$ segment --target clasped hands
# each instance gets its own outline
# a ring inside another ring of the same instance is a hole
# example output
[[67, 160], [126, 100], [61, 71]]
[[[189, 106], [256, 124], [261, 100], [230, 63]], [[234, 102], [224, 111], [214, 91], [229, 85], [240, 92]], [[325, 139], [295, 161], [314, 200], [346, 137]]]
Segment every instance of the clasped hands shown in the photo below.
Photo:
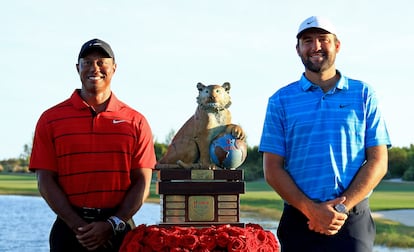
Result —
[[340, 204], [345, 202], [346, 198], [344, 197], [340, 197], [329, 201], [318, 203], [313, 203], [309, 209], [307, 216], [308, 220], [307, 224], [309, 229], [315, 232], [326, 235], [333, 235], [337, 234], [344, 224], [348, 217], [347, 213], [341, 213], [336, 211], [334, 207], [336, 204]]
[[76, 231], [76, 237], [81, 245], [87, 249], [91, 251], [96, 249], [102, 246], [105, 247], [108, 243], [109, 239], [113, 236], [113, 231], [112, 227], [109, 222], [103, 221], [93, 222], [77, 228]]

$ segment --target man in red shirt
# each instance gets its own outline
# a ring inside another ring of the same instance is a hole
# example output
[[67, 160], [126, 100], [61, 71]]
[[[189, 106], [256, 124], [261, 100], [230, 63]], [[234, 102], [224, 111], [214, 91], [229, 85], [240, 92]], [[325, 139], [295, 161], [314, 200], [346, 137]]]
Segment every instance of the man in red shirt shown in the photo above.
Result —
[[138, 211], [149, 194], [152, 170], [156, 162], [151, 130], [144, 116], [117, 99], [109, 87], [116, 68], [114, 53], [107, 43], [96, 38], [87, 42], [82, 46], [76, 66], [83, 86], [74, 91], [70, 98], [44, 112], [37, 123], [29, 169], [37, 173], [39, 190], [42, 196], [57, 215], [57, 218], [50, 233], [50, 251], [118, 251], [126, 232], [133, 228], [132, 216]]

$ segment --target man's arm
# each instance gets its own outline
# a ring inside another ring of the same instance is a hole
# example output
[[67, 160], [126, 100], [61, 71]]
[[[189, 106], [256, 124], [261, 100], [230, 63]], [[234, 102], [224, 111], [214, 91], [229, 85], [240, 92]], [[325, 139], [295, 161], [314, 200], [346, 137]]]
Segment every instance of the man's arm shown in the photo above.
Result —
[[[119, 207], [115, 215], [126, 222], [133, 217], [133, 216], [140, 208], [149, 194], [152, 173], [152, 169], [148, 168], [141, 168], [132, 170], [130, 175], [131, 181], [131, 185]], [[83, 233], [76, 236], [82, 245], [90, 250], [94, 250], [105, 244], [113, 232], [111, 224], [105, 222], [93, 222], [84, 226], [79, 228], [79, 231]]]
[[347, 209], [350, 209], [363, 200], [379, 183], [386, 173], [388, 168], [388, 153], [386, 145], [382, 145], [378, 146], [372, 147], [366, 149], [367, 162], [361, 167], [348, 189], [344, 192], [343, 196], [345, 196], [347, 200], [343, 203], [347, 206]]
[[131, 184], [130, 188], [126, 194], [124, 199], [121, 204], [116, 214], [116, 216], [126, 221], [132, 218], [135, 213], [140, 209], [144, 202], [148, 197], [150, 193], [150, 187], [153, 169], [149, 168], [138, 168], [140, 169], [135, 169], [131, 171]]
[[57, 176], [55, 172], [41, 169], [37, 169], [36, 172], [38, 183], [38, 188], [41, 195], [56, 214], [76, 233], [79, 234], [78, 228], [87, 224], [72, 208], [67, 197], [58, 184], [57, 180]]
[[89, 224], [85, 221], [74, 211], [65, 194], [57, 182], [57, 177], [56, 173], [51, 171], [38, 169], [36, 171], [38, 179], [38, 185], [40, 193], [54, 212], [68, 225], [77, 236], [80, 243], [89, 250], [93, 250], [105, 244], [112, 235], [112, 226], [107, 222], [96, 222]]
[[332, 235], [337, 233], [344, 223], [347, 217], [346, 214], [336, 212], [333, 207], [335, 205], [344, 201], [344, 198], [338, 198], [327, 202], [317, 203], [308, 198], [297, 186], [291, 177], [284, 168], [284, 158], [278, 155], [269, 153], [264, 153], [263, 158], [263, 163], [264, 175], [267, 182], [281, 197], [291, 205], [300, 210], [308, 219], [308, 225], [310, 230], [328, 235]]
[[291, 205], [299, 209], [305, 208], [307, 204], [308, 205], [313, 203], [296, 185], [289, 174], [288, 174], [284, 168], [284, 158], [278, 155], [269, 153], [264, 153], [263, 158], [263, 162], [264, 176], [267, 183], [286, 201]]

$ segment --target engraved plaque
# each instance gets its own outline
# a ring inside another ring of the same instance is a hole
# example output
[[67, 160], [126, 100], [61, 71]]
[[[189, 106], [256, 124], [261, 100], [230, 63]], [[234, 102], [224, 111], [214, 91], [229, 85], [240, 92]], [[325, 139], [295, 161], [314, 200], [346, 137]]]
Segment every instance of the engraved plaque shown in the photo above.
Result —
[[219, 208], [237, 208], [237, 203], [235, 202], [219, 202], [218, 205]]
[[180, 201], [184, 202], [185, 200], [185, 196], [183, 195], [166, 195], [166, 201]]
[[213, 180], [214, 178], [214, 174], [213, 170], [191, 170], [191, 179], [198, 180]]
[[237, 222], [237, 216], [219, 216], [218, 219], [219, 222]]
[[168, 210], [167, 208], [166, 213], [166, 215], [169, 216], [185, 216], [185, 211], [183, 208], [182, 210], [178, 209]]
[[167, 217], [165, 218], [167, 223], [184, 223], [185, 221], [185, 217], [180, 217], [175, 216], [171, 217]]
[[212, 196], [189, 196], [188, 199], [188, 217], [190, 221], [213, 221], [214, 219], [214, 197]]
[[185, 203], [183, 202], [184, 203], [176, 202], [178, 203], [174, 202], [174, 203], [167, 202], [166, 204], [166, 208], [168, 209], [173, 208], [177, 208], [184, 209], [185, 207]]
[[237, 195], [219, 195], [218, 197], [218, 201], [236, 201], [238, 200]]
[[236, 209], [219, 209], [218, 212], [219, 215], [237, 215], [237, 213], [238, 213]]

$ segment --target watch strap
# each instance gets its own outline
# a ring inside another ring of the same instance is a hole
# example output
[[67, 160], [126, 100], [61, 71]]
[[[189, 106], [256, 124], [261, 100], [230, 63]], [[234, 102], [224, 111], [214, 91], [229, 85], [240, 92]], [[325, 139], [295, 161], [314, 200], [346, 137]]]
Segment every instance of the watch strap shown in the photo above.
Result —
[[113, 221], [110, 217], [109, 219], [108, 217], [107, 222], [109, 222], [112, 227], [112, 229], [115, 236], [116, 233], [116, 225], [114, 221], [114, 219]]
[[124, 231], [126, 227], [126, 223], [123, 220], [116, 216], [112, 216], [107, 219], [107, 220], [111, 225], [115, 234], [118, 232], [120, 232]]

